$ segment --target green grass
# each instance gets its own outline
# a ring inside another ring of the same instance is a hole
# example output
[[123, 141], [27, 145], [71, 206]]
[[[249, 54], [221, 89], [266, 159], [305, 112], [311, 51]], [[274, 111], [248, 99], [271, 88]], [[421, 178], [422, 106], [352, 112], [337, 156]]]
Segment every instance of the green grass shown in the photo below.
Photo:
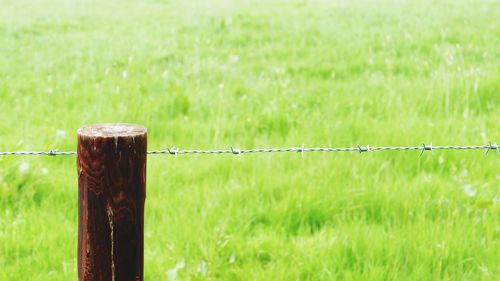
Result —
[[[150, 150], [175, 146], [184, 149], [197, 148], [326, 146], [452, 144], [483, 144], [490, 140], [500, 142], [500, 5], [499, 1], [290, 1], [105, 1], [0, 1], [0, 150], [75, 150], [77, 128], [89, 123], [132, 122], [148, 127]], [[149, 156], [148, 163], [145, 233], [145, 280], [497, 280], [500, 275], [500, 156], [493, 154], [485, 158], [482, 151], [440, 151], [420, 157], [415, 152], [334, 153], [280, 154], [201, 156]], [[76, 280], [77, 208], [77, 188], [75, 158], [71, 157], [0, 157], [0, 280]], [[469, 197], [464, 189], [469, 184], [477, 193]]]

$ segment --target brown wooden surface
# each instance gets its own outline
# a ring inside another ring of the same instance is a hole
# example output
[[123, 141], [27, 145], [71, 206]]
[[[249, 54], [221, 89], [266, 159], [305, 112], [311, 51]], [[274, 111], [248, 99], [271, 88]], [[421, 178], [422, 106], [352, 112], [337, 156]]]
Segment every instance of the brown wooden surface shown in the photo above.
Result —
[[146, 156], [147, 144], [146, 129], [140, 126], [128, 124], [100, 124], [81, 128], [78, 132], [78, 155], [77, 160], [79, 196], [78, 201], [79, 212], [78, 225], [78, 277], [80, 281], [114, 281], [143, 280], [143, 242], [144, 208], [146, 189]]

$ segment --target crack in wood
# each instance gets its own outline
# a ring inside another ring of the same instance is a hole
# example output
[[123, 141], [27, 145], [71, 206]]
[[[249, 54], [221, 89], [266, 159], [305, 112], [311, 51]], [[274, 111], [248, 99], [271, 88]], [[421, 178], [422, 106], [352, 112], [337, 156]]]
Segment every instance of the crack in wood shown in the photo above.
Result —
[[114, 236], [113, 217], [113, 213], [112, 209], [108, 206], [107, 211], [108, 215], [108, 219], [110, 230], [110, 237], [111, 249], [110, 253], [111, 259], [111, 265], [112, 281], [115, 281], [115, 273], [114, 254]]

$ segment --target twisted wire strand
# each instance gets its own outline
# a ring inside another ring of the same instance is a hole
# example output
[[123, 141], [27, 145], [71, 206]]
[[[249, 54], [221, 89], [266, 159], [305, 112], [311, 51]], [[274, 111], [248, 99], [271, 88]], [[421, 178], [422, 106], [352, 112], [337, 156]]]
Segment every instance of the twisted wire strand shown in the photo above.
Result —
[[22, 155], [46, 155], [50, 156], [65, 155], [76, 155], [77, 153], [78, 152], [70, 151], [62, 151], [53, 150], [49, 151], [12, 151], [0, 152], [0, 156], [4, 156], [15, 155], [19, 156]]
[[[368, 146], [346, 147], [314, 147], [310, 148], [306, 147], [274, 148], [232, 149], [209, 149], [205, 150], [201, 149], [187, 150], [180, 150], [175, 148], [163, 150], [153, 150], [147, 151], [147, 154], [164, 154], [175, 155], [175, 156], [183, 154], [236, 154], [236, 155], [248, 153], [281, 153], [294, 152], [298, 153], [313, 152], [358, 152], [360, 153], [374, 151], [407, 151], [416, 150], [420, 151], [422, 155], [425, 151], [442, 150], [486, 150], [486, 154], [493, 150], [499, 153], [500, 147], [495, 143], [491, 143], [488, 145], [472, 145], [460, 146], [452, 145], [436, 146], [423, 144], [423, 146], [390, 146], [372, 147]], [[0, 152], [0, 156], [41, 155], [53, 156], [66, 155], [75, 155], [78, 153], [74, 151], [65, 151], [51, 150], [49, 151], [10, 151]]]
[[448, 145], [444, 146], [434, 146], [430, 145], [416, 146], [399, 146], [391, 147], [387, 146], [381, 147], [360, 146], [356, 147], [327, 147], [309, 148], [303, 147], [281, 148], [267, 148], [245, 149], [232, 149], [210, 150], [183, 150], [173, 149], [148, 151], [148, 154], [169, 154], [173, 155], [188, 154], [233, 154], [256, 153], [274, 153], [297, 152], [299, 153], [304, 152], [358, 152], [381, 151], [402, 151], [419, 150], [419, 151], [434, 150], [488, 150], [487, 151], [499, 149], [498, 145], [494, 144], [488, 145], [479, 145], [457, 146]]

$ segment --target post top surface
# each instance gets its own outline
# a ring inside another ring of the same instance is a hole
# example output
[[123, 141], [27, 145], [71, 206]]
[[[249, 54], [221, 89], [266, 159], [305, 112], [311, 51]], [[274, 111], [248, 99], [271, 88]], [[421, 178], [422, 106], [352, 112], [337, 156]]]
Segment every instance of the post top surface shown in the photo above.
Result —
[[82, 127], [78, 131], [78, 135], [82, 136], [95, 137], [121, 137], [142, 135], [146, 133], [147, 129], [143, 126], [132, 124], [110, 123], [103, 124], [95, 124]]

